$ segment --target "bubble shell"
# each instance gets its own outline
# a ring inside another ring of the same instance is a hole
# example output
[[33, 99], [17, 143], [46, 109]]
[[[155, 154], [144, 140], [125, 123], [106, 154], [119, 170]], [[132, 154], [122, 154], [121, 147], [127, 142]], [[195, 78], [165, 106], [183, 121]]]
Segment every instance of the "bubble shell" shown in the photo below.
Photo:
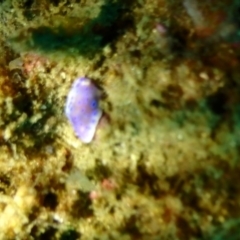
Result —
[[99, 106], [100, 91], [93, 83], [90, 79], [83, 77], [75, 80], [68, 94], [65, 107], [65, 113], [68, 119], [72, 126], [77, 137], [81, 139], [85, 143], [90, 143], [94, 136], [97, 126], [102, 115], [102, 111]]

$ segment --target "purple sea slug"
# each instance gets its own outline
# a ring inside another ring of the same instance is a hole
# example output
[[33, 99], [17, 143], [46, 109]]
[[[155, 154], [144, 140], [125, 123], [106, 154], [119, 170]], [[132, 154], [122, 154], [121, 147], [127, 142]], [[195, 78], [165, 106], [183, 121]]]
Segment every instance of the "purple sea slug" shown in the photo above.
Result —
[[65, 109], [65, 113], [72, 126], [77, 137], [81, 139], [85, 143], [90, 143], [93, 138], [98, 124], [101, 117], [103, 113], [99, 106], [100, 91], [93, 83], [90, 79], [83, 77], [76, 79], [71, 88], [69, 92], [67, 97]]

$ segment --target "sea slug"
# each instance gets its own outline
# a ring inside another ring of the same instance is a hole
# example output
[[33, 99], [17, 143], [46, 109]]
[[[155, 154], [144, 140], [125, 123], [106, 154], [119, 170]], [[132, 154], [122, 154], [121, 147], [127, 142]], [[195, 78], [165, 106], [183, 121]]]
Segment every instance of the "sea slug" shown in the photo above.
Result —
[[93, 138], [98, 124], [101, 117], [103, 113], [100, 107], [99, 108], [100, 91], [93, 83], [90, 79], [83, 77], [76, 79], [71, 87], [67, 97], [65, 108], [65, 113], [72, 126], [77, 137], [81, 139], [85, 143], [90, 143]]

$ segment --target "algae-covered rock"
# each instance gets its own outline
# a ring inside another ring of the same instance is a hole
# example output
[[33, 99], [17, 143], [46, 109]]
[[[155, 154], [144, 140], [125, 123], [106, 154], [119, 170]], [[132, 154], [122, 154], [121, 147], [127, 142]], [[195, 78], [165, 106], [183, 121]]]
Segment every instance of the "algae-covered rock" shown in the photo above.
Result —
[[[70, 0], [20, 0], [2, 0], [0, 4], [0, 212], [0, 239], [61, 239], [103, 240], [108, 239], [174, 240], [197, 239], [238, 239], [240, 189], [238, 184], [240, 167], [239, 163], [240, 125], [239, 43], [238, 39], [239, 23], [236, 17], [238, 2], [186, 0], [181, 1], [153, 0], [88, 0], [84, 1]], [[64, 112], [67, 97], [73, 82], [77, 77], [87, 77], [101, 92], [98, 105], [104, 113], [98, 124], [93, 141], [87, 145], [77, 138]]]

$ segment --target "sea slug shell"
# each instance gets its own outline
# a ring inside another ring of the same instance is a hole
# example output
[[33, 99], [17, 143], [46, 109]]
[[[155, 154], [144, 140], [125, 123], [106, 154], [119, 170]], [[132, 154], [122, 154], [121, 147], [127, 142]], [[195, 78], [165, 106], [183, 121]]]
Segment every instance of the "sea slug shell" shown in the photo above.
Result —
[[101, 117], [103, 113], [99, 106], [100, 91], [93, 83], [90, 79], [83, 77], [75, 80], [68, 94], [65, 107], [65, 113], [72, 126], [77, 137], [81, 139], [85, 143], [90, 143], [93, 138], [98, 124]]

